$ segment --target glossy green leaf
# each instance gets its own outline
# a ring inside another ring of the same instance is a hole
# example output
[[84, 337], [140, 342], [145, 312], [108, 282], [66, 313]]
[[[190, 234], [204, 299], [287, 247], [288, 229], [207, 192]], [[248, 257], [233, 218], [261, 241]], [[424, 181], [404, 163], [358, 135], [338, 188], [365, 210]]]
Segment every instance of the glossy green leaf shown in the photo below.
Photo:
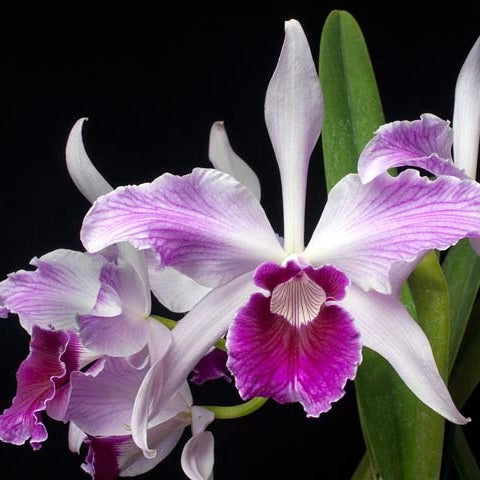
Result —
[[[364, 347], [363, 354], [364, 359], [355, 380], [359, 411], [372, 474], [375, 478], [398, 479], [438, 479], [443, 441], [443, 420], [419, 401], [407, 388], [387, 362], [374, 352]], [[334, 10], [329, 16], [323, 30], [320, 48], [320, 78], [325, 100], [325, 119], [322, 137], [327, 186], [329, 191], [345, 174], [356, 172], [359, 154], [374, 132], [384, 121], [380, 100], [367, 48], [359, 26], [349, 13]], [[410, 285], [420, 324], [429, 337], [440, 369], [445, 376], [448, 368], [449, 326], [450, 310], [446, 283], [435, 253], [430, 253], [412, 276]]]
[[368, 456], [366, 453], [362, 458], [354, 474], [351, 478], [351, 480], [372, 480], [372, 476], [371, 469], [369, 461]]
[[469, 241], [465, 239], [450, 249], [442, 265], [448, 285], [451, 305], [450, 350], [450, 370], [452, 369], [460, 347], [471, 312], [480, 284], [480, 259], [470, 246]]
[[384, 123], [384, 117], [373, 70], [366, 45], [361, 31], [355, 19], [345, 11], [333, 11], [326, 20], [321, 39], [319, 70], [325, 105], [325, 118], [322, 133], [322, 141], [327, 188], [329, 191], [344, 175], [357, 171], [358, 156], [377, 128]]

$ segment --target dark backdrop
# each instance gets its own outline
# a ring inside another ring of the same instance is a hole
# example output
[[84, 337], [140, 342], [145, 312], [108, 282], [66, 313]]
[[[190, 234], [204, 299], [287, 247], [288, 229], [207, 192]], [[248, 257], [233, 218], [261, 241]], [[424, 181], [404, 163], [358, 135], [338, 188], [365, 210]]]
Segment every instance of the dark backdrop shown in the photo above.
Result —
[[[350, 8], [365, 33], [378, 81], [387, 120], [415, 119], [423, 112], [433, 112], [444, 118], [452, 118], [454, 85], [460, 67], [480, 31], [480, 13], [478, 8], [455, 9], [456, 5], [426, 12], [391, 3], [388, 11], [348, 5], [343, 2], [320, 2], [317, 8], [278, 8], [264, 16], [212, 16], [207, 10], [196, 16], [160, 16], [148, 11], [128, 12], [121, 21], [112, 15], [100, 19], [97, 11], [77, 11], [45, 24], [43, 18], [31, 18], [33, 24], [4, 19], [0, 69], [4, 83], [0, 95], [0, 129], [2, 249], [0, 276], [25, 266], [30, 258], [60, 247], [81, 249], [78, 233], [83, 215], [89, 206], [70, 181], [64, 163], [64, 146], [70, 128], [78, 117], [89, 116], [84, 135], [88, 153], [112, 185], [146, 182], [163, 172], [186, 173], [194, 166], [208, 166], [207, 145], [211, 122], [224, 119], [234, 149], [251, 164], [261, 179], [263, 204], [276, 230], [281, 231], [281, 192], [276, 164], [263, 119], [263, 104], [266, 87], [276, 63], [283, 39], [283, 21], [292, 17], [301, 20], [316, 59], [322, 24], [331, 8]], [[318, 420], [306, 419], [298, 405], [280, 406], [272, 403], [248, 418], [229, 422], [219, 421], [212, 426], [216, 441], [216, 479], [350, 478], [364, 450], [352, 386], [348, 386], [347, 395]], [[68, 452], [64, 425], [50, 424], [50, 439], [39, 452], [33, 454], [29, 446], [0, 445], [2, 478], [88, 478], [79, 469], [80, 459]], [[15, 390], [14, 372], [27, 352], [27, 338], [14, 318], [2, 321], [0, 340], [0, 409], [8, 407]], [[316, 147], [310, 169], [307, 221], [308, 233], [312, 231], [325, 200], [321, 149]], [[183, 478], [179, 465], [179, 448], [163, 464], [143, 478]], [[201, 397], [211, 404], [218, 394], [224, 401], [233, 400], [231, 387], [212, 386]], [[476, 417], [480, 410], [474, 400], [469, 403], [463, 413]], [[480, 430], [476, 421], [466, 430], [473, 440]]]

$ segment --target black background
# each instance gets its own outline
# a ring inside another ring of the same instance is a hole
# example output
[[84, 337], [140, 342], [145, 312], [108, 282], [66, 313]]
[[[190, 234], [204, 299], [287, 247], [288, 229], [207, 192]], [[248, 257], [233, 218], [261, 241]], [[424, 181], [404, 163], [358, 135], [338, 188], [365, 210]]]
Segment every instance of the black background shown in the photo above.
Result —
[[[0, 95], [1, 228], [0, 276], [25, 266], [30, 258], [58, 248], [82, 249], [77, 234], [88, 205], [69, 178], [64, 163], [64, 149], [67, 133], [77, 118], [89, 116], [84, 135], [87, 151], [104, 176], [114, 185], [146, 182], [167, 171], [183, 175], [194, 166], [208, 166], [207, 147], [211, 122], [224, 119], [234, 149], [256, 170], [262, 183], [262, 202], [276, 231], [281, 231], [281, 192], [276, 164], [263, 119], [263, 104], [266, 87], [274, 69], [283, 39], [283, 20], [296, 17], [302, 23], [316, 60], [322, 25], [331, 8], [348, 8], [357, 18], [365, 34], [376, 73], [387, 120], [412, 119], [427, 111], [451, 119], [456, 75], [480, 31], [480, 10], [476, 7], [450, 5], [422, 11], [415, 7], [390, 3], [388, 10], [349, 5], [344, 2], [320, 2], [316, 8], [277, 8], [262, 16], [215, 16], [207, 9], [197, 16], [167, 15], [146, 11], [125, 10], [121, 21], [112, 13], [104, 17], [96, 11], [78, 11], [49, 22], [30, 16], [31, 22], [4, 19], [0, 69], [3, 85]], [[219, 421], [212, 426], [216, 441], [216, 479], [349, 479], [364, 450], [352, 386], [348, 386], [347, 395], [318, 420], [306, 419], [298, 405], [280, 406], [272, 403], [248, 418], [229, 422]], [[50, 439], [37, 454], [27, 446], [0, 445], [1, 478], [88, 478], [79, 470], [80, 458], [68, 452], [64, 425], [49, 423]], [[0, 340], [0, 409], [8, 407], [15, 391], [14, 372], [27, 352], [27, 338], [14, 318], [2, 321]], [[325, 200], [320, 148], [315, 149], [310, 168], [307, 217], [307, 234], [312, 232]], [[153, 472], [141, 478], [183, 478], [179, 465], [180, 448]], [[201, 393], [203, 401], [232, 400], [231, 387], [218, 386]], [[478, 398], [468, 403], [463, 412], [474, 417], [479, 413]], [[480, 430], [476, 421], [465, 429], [472, 441], [479, 436]], [[480, 448], [473, 449], [480, 460]]]

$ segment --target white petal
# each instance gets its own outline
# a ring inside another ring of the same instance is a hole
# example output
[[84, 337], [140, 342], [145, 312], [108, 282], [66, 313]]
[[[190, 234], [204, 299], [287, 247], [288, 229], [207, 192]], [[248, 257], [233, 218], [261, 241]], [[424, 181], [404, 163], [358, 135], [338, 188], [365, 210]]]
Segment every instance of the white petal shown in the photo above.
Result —
[[83, 443], [87, 436], [83, 431], [72, 422], [69, 422], [68, 440], [69, 450], [74, 453], [80, 454], [80, 450]]
[[285, 39], [276, 69], [268, 86], [265, 103], [265, 120], [277, 159], [281, 176], [283, 197], [285, 246], [288, 253], [303, 251], [305, 198], [308, 167], [311, 153], [319, 137], [323, 121], [323, 99], [318, 77], [307, 40], [300, 24], [295, 19], [285, 23]]
[[77, 121], [70, 132], [67, 142], [66, 149], [66, 158], [67, 168], [73, 181], [82, 194], [92, 203], [100, 196], [108, 193], [114, 190], [93, 165], [86, 152], [83, 144], [82, 135], [82, 129], [83, 123], [88, 119], [82, 118]]
[[190, 480], [208, 480], [213, 479], [214, 451], [214, 439], [211, 432], [202, 432], [192, 437], [192, 438], [186, 443], [182, 453], [181, 462], [184, 472]]
[[191, 310], [211, 289], [200, 284], [194, 280], [171, 267], [166, 267], [162, 270], [158, 270], [154, 267], [149, 269], [150, 287], [153, 293], [160, 303], [171, 311], [182, 313]]
[[455, 163], [460, 169], [464, 169], [471, 178], [475, 178], [478, 158], [478, 151], [480, 131], [480, 37], [474, 45], [469, 54], [461, 70], [457, 81], [455, 93], [455, 101], [453, 121], [454, 139], [454, 159]]
[[206, 430], [207, 426], [212, 423], [215, 417], [214, 413], [210, 410], [197, 406], [193, 406], [191, 410], [192, 420], [192, 432], [193, 436], [194, 436]]
[[232, 148], [225, 130], [223, 122], [215, 122], [212, 126], [210, 133], [209, 148], [209, 158], [214, 167], [218, 170], [222, 171], [231, 175], [238, 181], [247, 187], [260, 202], [261, 190], [260, 183], [257, 176], [251, 168], [236, 154]]
[[444, 382], [439, 373], [428, 339], [418, 324], [413, 320], [400, 302], [393, 295], [383, 295], [376, 292], [365, 292], [356, 286], [352, 284], [347, 290], [347, 295], [339, 304], [352, 314], [361, 335], [362, 344], [383, 356], [393, 367], [405, 383], [420, 400], [438, 413], [454, 423], [464, 424], [469, 421], [462, 416], [455, 406]]

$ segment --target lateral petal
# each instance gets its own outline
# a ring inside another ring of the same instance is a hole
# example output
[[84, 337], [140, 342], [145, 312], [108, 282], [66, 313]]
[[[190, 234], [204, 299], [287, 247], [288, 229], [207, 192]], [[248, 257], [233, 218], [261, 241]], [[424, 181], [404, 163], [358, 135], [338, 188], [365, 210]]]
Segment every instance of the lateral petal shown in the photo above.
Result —
[[453, 120], [454, 136], [454, 157], [456, 165], [460, 168], [464, 169], [471, 178], [475, 178], [478, 158], [478, 151], [480, 131], [480, 37], [475, 43], [470, 52], [458, 76], [455, 93], [455, 99]]
[[347, 295], [339, 304], [351, 313], [360, 332], [362, 344], [372, 349], [384, 357], [393, 367], [405, 383], [420, 400], [438, 413], [454, 423], [464, 424], [469, 421], [459, 413], [454, 404], [445, 384], [438, 371], [430, 345], [426, 336], [420, 327], [410, 316], [398, 299], [391, 295], [385, 295], [375, 292], [364, 292], [354, 284], [347, 288]]
[[285, 247], [288, 253], [303, 251], [305, 201], [308, 166], [312, 151], [319, 137], [324, 118], [323, 98], [318, 77], [307, 40], [300, 24], [295, 19], [285, 23], [285, 39], [275, 71], [268, 86], [265, 102], [265, 120], [279, 166], [282, 184]]
[[389, 168], [405, 166], [416, 167], [426, 170], [437, 176], [442, 175], [451, 175], [461, 178], [468, 178], [467, 174], [456, 166], [451, 159], [451, 152], [453, 137], [453, 133], [448, 121], [443, 120], [432, 114], [423, 114], [418, 121], [397, 121], [381, 126], [361, 153], [358, 166], [359, 175], [363, 183], [368, 183], [379, 175], [385, 173]]
[[181, 461], [182, 468], [186, 476], [191, 480], [213, 480], [214, 450], [214, 438], [212, 432], [203, 431], [194, 436], [186, 443], [182, 452]]
[[267, 259], [282, 261], [284, 253], [261, 206], [250, 191], [230, 176], [215, 169], [194, 169], [191, 174], [180, 177], [166, 174], [156, 179], [153, 183], [120, 188], [97, 200], [85, 218], [81, 234], [82, 241], [89, 251], [98, 251], [113, 243], [128, 241], [141, 250], [152, 248], [163, 265], [172, 266], [205, 286], [213, 287], [225, 283], [250, 270]]
[[462, 180], [449, 176], [443, 176], [432, 181], [412, 170], [406, 170], [397, 177], [381, 176], [366, 185], [362, 184], [358, 175], [347, 175], [331, 190], [325, 210], [303, 255], [313, 265], [331, 264], [341, 270], [354, 282], [365, 290], [373, 289], [383, 293], [391, 293], [392, 289], [390, 278], [392, 267], [399, 262], [411, 262], [427, 250], [435, 249], [444, 250], [464, 237], [480, 237], [480, 184], [468, 179]]

